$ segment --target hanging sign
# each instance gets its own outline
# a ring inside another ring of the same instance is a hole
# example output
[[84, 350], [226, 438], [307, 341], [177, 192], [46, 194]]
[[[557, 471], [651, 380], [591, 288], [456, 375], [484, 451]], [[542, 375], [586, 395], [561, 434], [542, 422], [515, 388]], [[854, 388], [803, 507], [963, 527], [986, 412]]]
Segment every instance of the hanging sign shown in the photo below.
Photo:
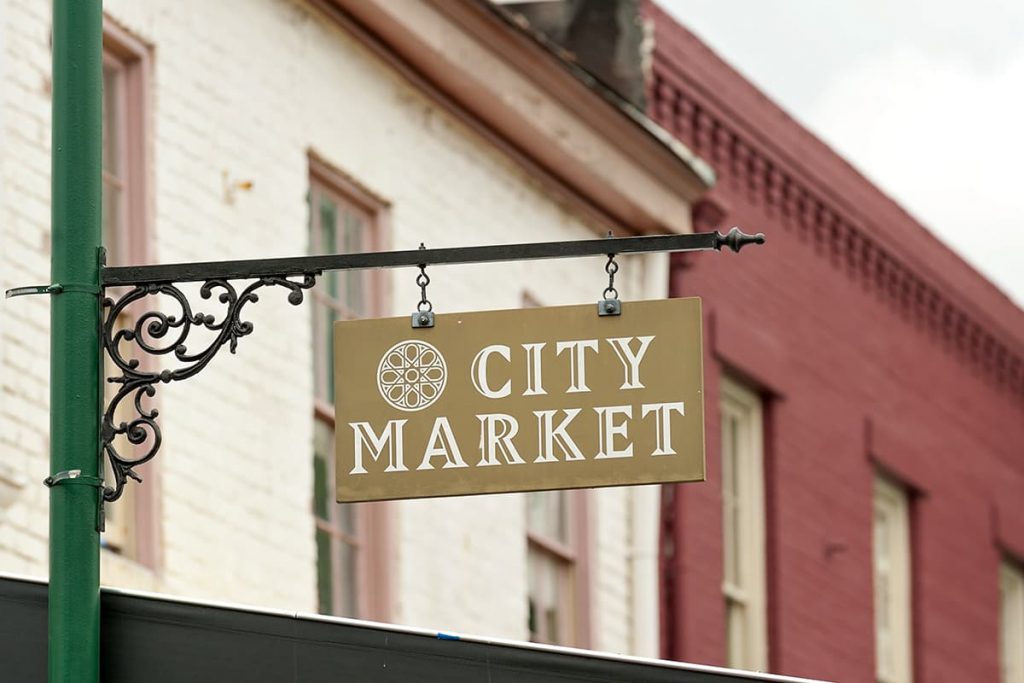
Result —
[[436, 315], [434, 328], [412, 328], [408, 317], [337, 322], [334, 329], [337, 500], [345, 502], [703, 480], [705, 475], [703, 440], [703, 398], [700, 299], [691, 298], [623, 303], [621, 316], [600, 317], [593, 305]]

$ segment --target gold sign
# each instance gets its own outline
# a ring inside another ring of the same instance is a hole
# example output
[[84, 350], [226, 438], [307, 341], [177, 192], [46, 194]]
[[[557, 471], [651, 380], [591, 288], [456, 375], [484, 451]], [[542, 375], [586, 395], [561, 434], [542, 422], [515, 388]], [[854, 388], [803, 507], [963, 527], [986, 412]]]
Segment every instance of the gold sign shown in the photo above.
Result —
[[345, 502], [703, 480], [705, 476], [703, 437], [703, 398], [700, 299], [691, 298], [623, 303], [621, 316], [600, 317], [594, 305], [437, 315], [434, 328], [411, 328], [409, 317], [336, 322], [334, 343], [335, 365], [337, 499]]

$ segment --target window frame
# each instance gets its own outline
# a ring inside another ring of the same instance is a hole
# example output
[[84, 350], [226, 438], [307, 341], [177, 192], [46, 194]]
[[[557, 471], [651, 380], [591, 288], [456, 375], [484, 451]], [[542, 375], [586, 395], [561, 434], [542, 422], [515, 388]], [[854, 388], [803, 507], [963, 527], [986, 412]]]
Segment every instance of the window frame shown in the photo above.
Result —
[[[766, 510], [764, 464], [764, 410], [762, 398], [753, 390], [724, 374], [720, 383], [720, 449], [722, 512], [722, 584], [725, 636], [725, 662], [730, 667], [762, 671], [768, 669], [767, 566], [765, 516]], [[730, 459], [735, 460], [737, 494], [730, 500], [726, 489], [729, 464], [727, 460], [725, 432], [728, 419], [735, 419], [739, 424], [738, 434], [740, 438]], [[735, 582], [728, 579], [729, 549], [732, 545], [727, 507], [732, 503], [736, 506], [736, 548], [740, 550], [735, 559], [737, 574]], [[741, 626], [744, 640], [742, 648], [736, 651], [730, 638], [732, 605], [739, 605], [747, 615]]]
[[[321, 517], [316, 509], [314, 492], [313, 520], [315, 533], [327, 533], [330, 539], [332, 583], [332, 614], [343, 615], [344, 575], [339, 559], [341, 550], [334, 543], [347, 544], [356, 552], [356, 593], [353, 608], [346, 616], [385, 621], [391, 613], [390, 588], [388, 584], [390, 550], [391, 504], [387, 502], [351, 504], [355, 515], [355, 535], [351, 536], [343, 527], [342, 517], [333, 494], [328, 497], [328, 518]], [[308, 154], [309, 182], [309, 252], [317, 253], [322, 228], [318, 197], [327, 197], [336, 205], [357, 214], [366, 225], [362, 251], [379, 251], [387, 248], [390, 204], [311, 150]], [[333, 310], [338, 320], [383, 316], [388, 298], [387, 280], [380, 269], [353, 271], [369, 296], [361, 317], [320, 287], [313, 289], [313, 425], [322, 424], [336, 437], [335, 409], [322, 382], [332, 382], [326, 361], [333, 349], [324, 348], [328, 334], [322, 327], [320, 315], [323, 306]], [[332, 452], [326, 456], [326, 474], [329, 491], [334, 493], [335, 459]], [[340, 270], [337, 275], [340, 281], [349, 274]], [[321, 591], [317, 586], [317, 609]], [[317, 561], [319, 582], [319, 555]]]
[[[1001, 683], [1024, 683], [1024, 565], [1009, 556], [1003, 556], [999, 568], [999, 629], [1000, 633], [999, 646], [1000, 678]], [[1016, 643], [1015, 647], [1008, 646], [1008, 643]]]
[[[562, 566], [570, 576], [562, 582], [571, 584], [565, 593], [571, 600], [568, 610], [572, 618], [571, 634], [560, 633], [554, 644], [567, 645], [585, 648], [590, 646], [592, 638], [591, 622], [591, 548], [593, 533], [590, 524], [591, 492], [587, 489], [557, 490], [537, 492], [544, 494], [558, 493], [566, 496], [565, 508], [568, 518], [566, 525], [568, 539], [565, 543], [532, 530], [529, 522], [528, 493], [523, 496], [527, 547], [527, 600], [529, 601], [531, 587], [530, 576], [530, 557], [533, 552], [542, 553]], [[521, 295], [521, 307], [526, 308], [541, 307], [540, 300], [530, 291], [524, 290]], [[533, 641], [533, 634], [528, 632], [528, 637]]]
[[[526, 519], [527, 563], [527, 597], [529, 601], [532, 582], [530, 577], [532, 556], [537, 554], [556, 565], [560, 571], [560, 594], [564, 597], [561, 607], [570, 618], [567, 628], [564, 621], [559, 633], [546, 639], [539, 639], [529, 632], [530, 641], [549, 644], [582, 647], [589, 647], [591, 638], [590, 629], [590, 576], [589, 561], [590, 541], [589, 514], [590, 502], [587, 489], [573, 490], [553, 490], [528, 493], [524, 495], [524, 511]], [[547, 535], [531, 527], [529, 521], [529, 495], [564, 495], [566, 537], [565, 541]]]
[[[152, 222], [152, 167], [150, 162], [152, 154], [151, 117], [151, 87], [152, 56], [150, 47], [105, 15], [103, 22], [103, 66], [117, 68], [123, 91], [122, 103], [135, 103], [135, 107], [124, 106], [119, 108], [123, 141], [119, 148], [119, 165], [124, 171], [119, 179], [122, 185], [122, 201], [120, 202], [124, 217], [118, 237], [127, 247], [121, 265], [147, 264], [153, 257]], [[116, 260], [108, 253], [108, 263], [113, 264]]]
[[[118, 221], [112, 233], [117, 248], [108, 250], [107, 263], [121, 265], [145, 264], [153, 261], [152, 216], [152, 184], [151, 89], [152, 51], [148, 45], [104, 14], [103, 21], [103, 69], [115, 69], [119, 92], [117, 99], [117, 177], [103, 168], [104, 198], [108, 183], [115, 180], [118, 185]], [[152, 461], [134, 468], [145, 481], [145, 486], [127, 485], [121, 499], [107, 509], [106, 530], [102, 538], [103, 548], [152, 569], [157, 569], [162, 563], [160, 517], [161, 474], [158, 462]], [[154, 367], [154, 359], [145, 355], [138, 359], [142, 368]], [[104, 115], [104, 145], [107, 139], [107, 119]], [[104, 239], [108, 237], [104, 223]], [[110, 249], [115, 244], [103, 244]]]
[[[875, 655], [875, 675], [877, 683], [910, 683], [913, 679], [913, 656], [911, 563], [910, 494], [905, 487], [881, 473], [876, 473], [873, 484], [872, 523], [872, 567]], [[879, 608], [881, 575], [879, 547], [879, 515], [889, 518], [887, 546], [892, 552], [886, 559], [886, 595], [890, 597], [885, 616], [890, 625], [888, 636], [891, 641], [887, 647], [892, 653], [891, 669], [882, 657], [882, 612]]]

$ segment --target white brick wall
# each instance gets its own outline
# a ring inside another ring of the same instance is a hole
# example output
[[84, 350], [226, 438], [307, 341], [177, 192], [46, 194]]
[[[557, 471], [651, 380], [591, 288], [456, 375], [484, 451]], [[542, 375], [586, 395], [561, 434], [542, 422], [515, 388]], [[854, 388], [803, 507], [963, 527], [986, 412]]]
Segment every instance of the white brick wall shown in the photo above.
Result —
[[[45, 282], [49, 272], [49, 154], [48, 7], [39, 3], [3, 3], [0, 9], [3, 30], [0, 39], [0, 73], [4, 81], [0, 94], [0, 219], [2, 226], [2, 268], [0, 274], [3, 288]], [[0, 556], [5, 570], [38, 574], [45, 570], [47, 555], [46, 491], [39, 483], [46, 474], [48, 434], [48, 378], [49, 306], [44, 296], [6, 301], [0, 317], [0, 348], [2, 387], [0, 391], [0, 448], [4, 465], [0, 467]]]
[[[429, 100], [340, 29], [303, 5], [287, 0], [105, 0], [107, 13], [154, 48], [153, 127], [156, 250], [159, 262], [301, 255], [306, 247], [307, 150], [313, 150], [392, 203], [391, 248], [591, 238], [597, 228], [560, 203], [515, 163]], [[310, 306], [289, 307], [284, 292], [270, 291], [248, 313], [257, 331], [240, 342], [238, 356], [223, 353], [194, 380], [158, 389], [165, 444], [160, 455], [163, 563], [155, 572], [105, 553], [103, 582], [194, 596], [306, 610], [315, 606], [315, 552], [311, 512], [311, 401]], [[393, 590], [395, 621], [514, 638], [526, 637], [524, 505], [520, 495], [395, 503]], [[0, 218], [3, 287], [47, 281], [49, 266], [49, 4], [31, 0], [1, 3]], [[39, 482], [47, 473], [48, 302], [42, 296], [7, 301], [0, 311], [0, 570], [43, 574], [46, 570], [47, 495]], [[524, 290], [544, 304], [594, 303], [605, 285], [602, 258], [431, 269], [430, 296], [439, 312], [520, 306]], [[651, 588], [654, 570], [632, 577], [630, 551], [637, 513], [654, 520], [650, 506], [640, 509], [627, 488], [594, 493], [594, 646], [619, 651], [638, 649], [632, 637], [634, 579]], [[664, 257], [620, 258], [619, 289], [624, 298], [664, 297], [667, 277]], [[390, 314], [407, 315], [417, 299], [413, 270], [391, 271]], [[255, 184], [229, 204], [223, 197], [222, 172]]]

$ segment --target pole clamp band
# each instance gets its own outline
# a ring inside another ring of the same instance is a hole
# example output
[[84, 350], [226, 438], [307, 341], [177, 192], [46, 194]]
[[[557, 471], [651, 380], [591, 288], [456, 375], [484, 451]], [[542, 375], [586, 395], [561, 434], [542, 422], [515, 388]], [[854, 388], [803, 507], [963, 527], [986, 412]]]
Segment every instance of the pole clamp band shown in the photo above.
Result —
[[66, 292], [75, 292], [99, 295], [102, 289], [97, 285], [76, 283], [62, 284], [56, 283], [48, 285], [40, 285], [20, 287], [6, 290], [5, 294], [5, 298], [9, 298], [28, 295], [45, 294], [60, 294]]
[[101, 488], [105, 485], [102, 478], [96, 476], [82, 475], [80, 469], [74, 469], [65, 471], [59, 472], [46, 478], [43, 483], [49, 488], [59, 485], [83, 485]]

